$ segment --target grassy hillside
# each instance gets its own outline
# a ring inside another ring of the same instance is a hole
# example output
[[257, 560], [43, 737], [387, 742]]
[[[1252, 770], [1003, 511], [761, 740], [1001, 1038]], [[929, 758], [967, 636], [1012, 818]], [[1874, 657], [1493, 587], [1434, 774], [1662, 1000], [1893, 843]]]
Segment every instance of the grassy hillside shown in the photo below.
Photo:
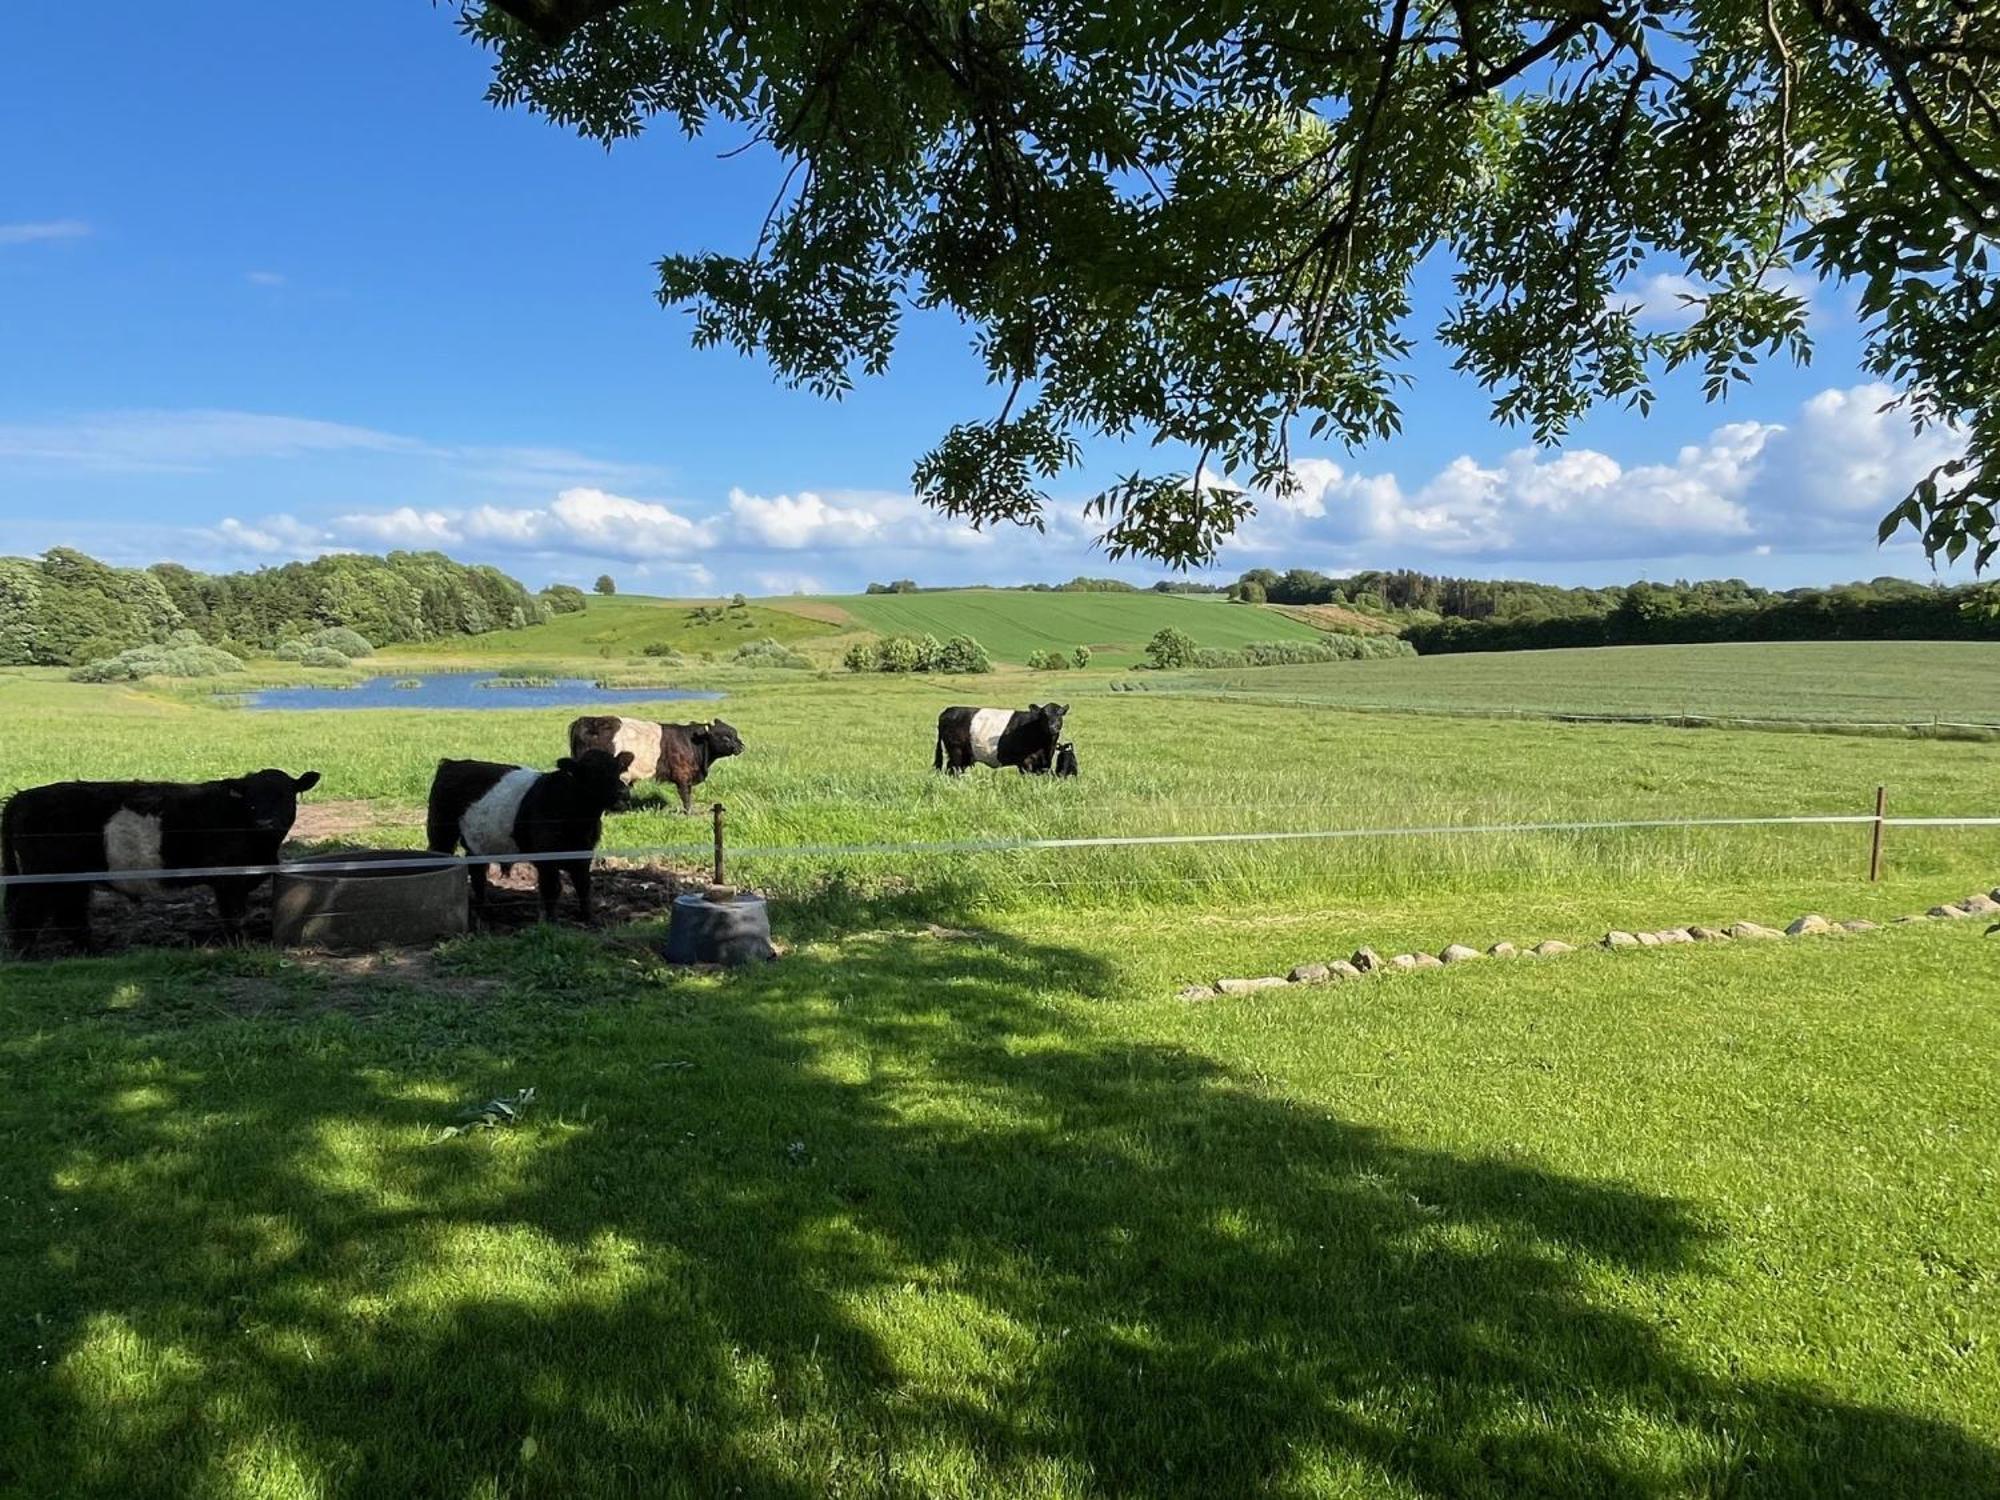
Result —
[[1691, 714], [1868, 722], [1940, 720], [2000, 723], [2000, 644], [1969, 642], [1830, 642], [1628, 647], [1444, 656], [1241, 671], [1193, 672], [1144, 680], [1155, 691], [1217, 692], [1349, 707], [1497, 713]]
[[651, 644], [664, 644], [684, 653], [728, 652], [746, 640], [770, 637], [791, 644], [839, 633], [837, 625], [759, 603], [727, 611], [720, 622], [697, 622], [694, 611], [717, 601], [671, 600], [645, 596], [591, 597], [583, 613], [559, 615], [545, 625], [387, 648], [383, 656], [527, 660], [559, 656], [594, 658], [634, 656]]
[[963, 633], [977, 638], [997, 660], [1021, 664], [1035, 650], [1088, 646], [1104, 665], [1121, 666], [1142, 659], [1144, 645], [1158, 630], [1171, 626], [1186, 631], [1202, 646], [1231, 647], [1254, 641], [1319, 638], [1313, 626], [1270, 609], [1229, 604], [1215, 599], [1145, 593], [1048, 593], [969, 589], [920, 594], [841, 596], [828, 598], [869, 630], [882, 633], [933, 634], [941, 638]]

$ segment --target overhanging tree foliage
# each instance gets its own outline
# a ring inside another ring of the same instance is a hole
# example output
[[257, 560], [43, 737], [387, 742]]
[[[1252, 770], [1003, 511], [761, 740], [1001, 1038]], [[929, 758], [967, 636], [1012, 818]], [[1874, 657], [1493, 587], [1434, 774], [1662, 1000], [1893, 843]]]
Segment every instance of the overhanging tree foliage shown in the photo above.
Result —
[[[1914, 525], [1932, 556], [1991, 558], [2000, 485], [2000, 290], [1988, 258], [2000, 215], [2000, 10], [1982, 0], [1302, 0], [794, 0], [464, 0], [464, 26], [498, 57], [491, 95], [610, 143], [665, 115], [691, 134], [727, 126], [769, 143], [790, 168], [744, 254], [671, 254], [659, 264], [661, 301], [693, 310], [695, 343], [761, 352], [782, 379], [831, 395], [886, 367], [905, 307], [948, 308], [970, 321], [999, 396], [996, 414], [954, 428], [915, 468], [928, 503], [974, 523], [1041, 524], [1046, 482], [1075, 462], [1079, 434], [1139, 435], [1199, 454], [1193, 475], [1127, 475], [1092, 501], [1110, 554], [1205, 562], [1250, 507], [1218, 474], [1254, 488], [1286, 485], [1293, 429], [1355, 444], [1396, 430], [1414, 270], [1434, 254], [1453, 267], [1455, 300], [1435, 334], [1493, 394], [1496, 413], [1553, 442], [1596, 401], [1649, 402], [1660, 370], [1695, 366], [1716, 398], [1768, 354], [1807, 355], [1804, 307], [1780, 273], [1793, 266], [1859, 282], [1870, 369], [1896, 384], [1913, 420], [1964, 426], [1966, 455], [1925, 477], [1883, 526]], [[1641, 268], [1677, 269], [1705, 289], [1685, 329], [1648, 332], [1614, 295]]]

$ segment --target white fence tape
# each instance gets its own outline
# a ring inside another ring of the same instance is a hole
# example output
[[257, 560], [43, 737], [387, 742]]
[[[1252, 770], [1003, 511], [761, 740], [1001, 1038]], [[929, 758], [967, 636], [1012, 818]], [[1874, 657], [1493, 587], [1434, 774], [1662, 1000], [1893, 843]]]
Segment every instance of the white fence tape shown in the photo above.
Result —
[[[1863, 826], [1878, 822], [1873, 814], [1817, 814], [1676, 819], [1580, 820], [1515, 824], [1428, 825], [1404, 827], [899, 842], [733, 846], [725, 850], [728, 861], [914, 854], [918, 855], [1360, 839], [1511, 835], [1776, 826]], [[602, 848], [521, 855], [445, 855], [412, 850], [407, 858], [354, 860], [318, 859], [259, 865], [0, 875], [0, 887], [114, 881], [126, 883], [297, 874], [377, 873], [400, 869], [430, 869], [445, 865], [573, 863], [581, 861], [706, 856], [705, 846], [685, 844]], [[1885, 827], [2000, 827], [2000, 816], [1893, 816], [1878, 820]]]

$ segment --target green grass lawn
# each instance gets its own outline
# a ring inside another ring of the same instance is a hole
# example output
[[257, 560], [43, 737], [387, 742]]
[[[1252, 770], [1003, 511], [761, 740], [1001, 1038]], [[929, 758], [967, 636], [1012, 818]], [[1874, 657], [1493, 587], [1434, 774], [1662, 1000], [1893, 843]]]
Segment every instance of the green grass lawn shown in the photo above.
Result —
[[720, 621], [700, 621], [694, 615], [701, 602], [624, 595], [589, 598], [583, 613], [558, 615], [544, 625], [388, 647], [378, 654], [387, 663], [409, 657], [532, 660], [571, 656], [584, 664], [637, 655], [648, 645], [664, 645], [684, 654], [727, 653], [748, 640], [770, 638], [795, 645], [838, 633], [838, 626], [760, 603], [726, 611]]
[[[556, 930], [462, 945], [419, 981], [361, 984], [252, 953], [72, 963], [10, 973], [0, 1019], [0, 1490], [19, 1495], [1786, 1495], [1974, 1496], [2000, 1488], [1998, 1097], [1969, 1074], [2000, 1042], [1989, 953], [1971, 923], [1741, 948], [1580, 955], [1186, 1007], [1145, 982], [1153, 964], [1214, 967], [1228, 934], [1158, 928], [1143, 963], [1088, 921], [1061, 919], [942, 938], [883, 932], [806, 945], [765, 972], [689, 980], [629, 951]], [[517, 1129], [439, 1139], [463, 1106], [532, 1085], [538, 1101]]]
[[[1348, 713], [1317, 705], [1111, 693], [1108, 672], [1064, 682], [1084, 774], [1075, 782], [929, 769], [936, 710], [1020, 687], [774, 672], [731, 679], [719, 711], [749, 744], [702, 789], [728, 803], [734, 876], [771, 890], [784, 960], [756, 973], [692, 977], [657, 964], [657, 925], [466, 939], [387, 968], [202, 950], [0, 966], [0, 1495], [1827, 1495], [1974, 1495], [2000, 1491], [2000, 1095], [1984, 1084], [2000, 1033], [2000, 942], [1961, 922], [1766, 945], [1592, 953], [1186, 1005], [1178, 986], [1377, 949], [1595, 938], [1607, 928], [1907, 913], [2000, 882], [2000, 831], [1892, 830], [1887, 881], [1867, 885], [1863, 828], [1664, 830], [988, 853], [837, 853], [842, 844], [1862, 810], [1881, 781], [1901, 814], [1991, 812], [2000, 745]], [[356, 808], [373, 842], [414, 842], [429, 771], [442, 754], [553, 763], [566, 711], [245, 713], [176, 691], [80, 685], [0, 673], [0, 791], [68, 776], [216, 776], [269, 764], [326, 773], [306, 803]], [[611, 820], [610, 845], [667, 844], [699, 869], [709, 828], [650, 806]], [[531, 1086], [538, 1100], [518, 1129], [440, 1139], [465, 1106]], [[1778, 679], [1773, 692], [1810, 705], [1819, 689]]]
[[2000, 645], [1980, 642], [1817, 642], [1635, 647], [1468, 654], [1254, 670], [1178, 673], [1145, 682], [1153, 690], [1226, 693], [1360, 707], [1495, 714], [1684, 714], [1848, 721], [2000, 723]]
[[968, 589], [915, 594], [838, 596], [819, 601], [837, 605], [871, 631], [887, 634], [971, 635], [980, 641], [997, 660], [1020, 665], [1035, 651], [1088, 646], [1100, 665], [1125, 666], [1143, 659], [1145, 644], [1163, 627], [1184, 629], [1202, 646], [1231, 647], [1254, 641], [1319, 639], [1321, 632], [1272, 608], [1232, 605], [1218, 600], [1159, 594], [1038, 592]]

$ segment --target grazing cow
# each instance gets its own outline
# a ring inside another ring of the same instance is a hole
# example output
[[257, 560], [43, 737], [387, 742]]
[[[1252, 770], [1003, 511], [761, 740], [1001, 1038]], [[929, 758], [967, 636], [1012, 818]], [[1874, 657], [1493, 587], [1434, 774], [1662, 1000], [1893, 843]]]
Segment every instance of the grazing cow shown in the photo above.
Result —
[[956, 776], [975, 763], [996, 767], [1016, 766], [1025, 774], [1046, 772], [1052, 762], [1060, 739], [1067, 705], [1032, 705], [1025, 711], [996, 708], [951, 707], [940, 713], [933, 766]]
[[691, 811], [690, 787], [702, 782], [715, 761], [742, 753], [744, 746], [738, 732], [721, 720], [688, 724], [659, 723], [618, 716], [588, 716], [575, 719], [568, 729], [571, 754], [578, 757], [592, 747], [616, 754], [630, 752], [631, 766], [624, 776], [627, 783], [650, 777], [675, 784], [685, 812]]
[[272, 768], [237, 777], [191, 784], [163, 782], [65, 782], [23, 789], [0, 811], [0, 868], [7, 876], [102, 873], [98, 880], [7, 886], [4, 909], [12, 946], [25, 955], [47, 934], [69, 932], [86, 948], [92, 946], [88, 912], [91, 888], [102, 884], [135, 900], [175, 887], [205, 883], [211, 890], [227, 937], [238, 938], [249, 893], [267, 877], [255, 875], [173, 877], [146, 872], [274, 864], [297, 815], [297, 796], [320, 782], [317, 770], [295, 777]]
[[[560, 759], [554, 772], [489, 762], [441, 759], [428, 796], [427, 845], [435, 853], [454, 854], [461, 845], [469, 855], [489, 855], [506, 870], [522, 855], [594, 850], [601, 836], [603, 815], [628, 801], [624, 776], [634, 757], [590, 748], [577, 757]], [[564, 872], [568, 874], [584, 922], [592, 921], [590, 859], [586, 857], [562, 862], [534, 862], [544, 921], [554, 920]], [[488, 866], [474, 863], [469, 870], [474, 914], [483, 913], [488, 881]]]

